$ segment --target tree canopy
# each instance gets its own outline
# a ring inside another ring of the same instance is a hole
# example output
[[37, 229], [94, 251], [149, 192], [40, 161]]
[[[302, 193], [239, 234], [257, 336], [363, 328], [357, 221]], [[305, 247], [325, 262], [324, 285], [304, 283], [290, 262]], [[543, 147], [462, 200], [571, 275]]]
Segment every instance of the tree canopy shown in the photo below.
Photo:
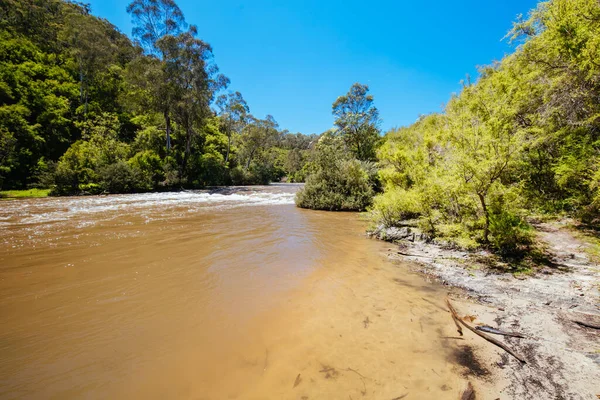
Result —
[[0, 188], [21, 189], [38, 186], [53, 187], [55, 194], [141, 191], [210, 185], [267, 183], [288, 176], [292, 180], [303, 180], [303, 174], [294, 175], [304, 167], [309, 149], [303, 141], [295, 142], [297, 135], [280, 130], [273, 117], [262, 119], [250, 115], [250, 109], [239, 92], [225, 92], [230, 80], [218, 70], [210, 45], [198, 37], [198, 28], [187, 23], [181, 10], [173, 0], [134, 0], [126, 7], [133, 23], [132, 41], [106, 20], [95, 17], [88, 5], [62, 0], [7, 0], [0, 2]]

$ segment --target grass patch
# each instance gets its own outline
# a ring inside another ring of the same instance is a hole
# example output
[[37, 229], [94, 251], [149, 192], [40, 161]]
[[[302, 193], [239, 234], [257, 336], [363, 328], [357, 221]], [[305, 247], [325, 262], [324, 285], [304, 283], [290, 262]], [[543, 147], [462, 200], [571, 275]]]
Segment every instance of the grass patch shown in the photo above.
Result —
[[0, 199], [6, 199], [27, 198], [38, 198], [47, 197], [51, 191], [51, 189], [30, 189], [26, 190], [16, 190], [0, 191]]

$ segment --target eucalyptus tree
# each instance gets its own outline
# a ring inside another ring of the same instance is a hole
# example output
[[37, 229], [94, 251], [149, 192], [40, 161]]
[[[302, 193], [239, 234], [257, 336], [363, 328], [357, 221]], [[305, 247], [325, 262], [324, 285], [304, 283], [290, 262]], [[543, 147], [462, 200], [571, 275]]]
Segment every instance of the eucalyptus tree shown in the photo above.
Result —
[[216, 104], [218, 108], [221, 119], [221, 126], [228, 138], [227, 149], [225, 160], [226, 165], [229, 161], [233, 132], [241, 133], [248, 121], [250, 109], [240, 92], [231, 93], [220, 95], [217, 99]]
[[346, 95], [338, 97], [332, 106], [332, 112], [335, 118], [335, 124], [346, 145], [360, 161], [371, 161], [376, 159], [376, 150], [380, 141], [379, 132], [379, 113], [377, 109], [373, 104], [373, 96], [369, 94], [369, 86], [358, 83], [354, 83]]
[[132, 33], [147, 54], [151, 54], [163, 59], [165, 54], [163, 50], [157, 44], [159, 40], [168, 35], [176, 36], [188, 27], [182, 12], [174, 0], [134, 0], [127, 6], [127, 12], [131, 15], [134, 26]]
[[117, 45], [110, 40], [107, 40], [107, 31], [114, 28], [106, 21], [90, 18], [89, 9], [82, 7], [74, 7], [65, 17], [65, 23], [61, 33], [63, 41], [68, 44], [69, 51], [76, 61], [78, 70], [80, 90], [80, 102], [84, 109], [84, 116], [87, 116], [89, 97], [89, 90], [90, 84], [94, 77], [100, 70], [105, 69], [111, 64], [117, 51]]
[[151, 92], [158, 97], [152, 102], [158, 112], [162, 113], [165, 121], [166, 141], [167, 153], [171, 148], [171, 119], [172, 105], [174, 101], [169, 74], [164, 71], [165, 53], [165, 44], [161, 47], [158, 43], [167, 36], [177, 36], [187, 27], [183, 13], [177, 5], [174, 0], [134, 0], [127, 6], [127, 12], [131, 15], [134, 26], [132, 34], [148, 55], [155, 57], [162, 63], [163, 72], [155, 75], [156, 80], [149, 83], [157, 86]]
[[279, 126], [275, 119], [270, 114], [264, 119], [258, 119], [252, 116], [249, 117], [249, 123], [245, 128], [242, 137], [242, 156], [245, 160], [245, 171], [249, 170], [251, 163], [257, 154], [269, 149], [274, 145], [279, 137]]
[[226, 87], [229, 81], [226, 77], [218, 73], [218, 68], [212, 61], [212, 49], [210, 45], [196, 37], [198, 29], [192, 25], [189, 30], [175, 36], [171, 35], [166, 35], [157, 42], [157, 46], [163, 54], [166, 74], [170, 77], [170, 85], [173, 95], [171, 108], [175, 121], [185, 132], [185, 147], [179, 175], [183, 176], [191, 151], [192, 142], [198, 128], [202, 126], [206, 118], [211, 115], [210, 107], [216, 92]]

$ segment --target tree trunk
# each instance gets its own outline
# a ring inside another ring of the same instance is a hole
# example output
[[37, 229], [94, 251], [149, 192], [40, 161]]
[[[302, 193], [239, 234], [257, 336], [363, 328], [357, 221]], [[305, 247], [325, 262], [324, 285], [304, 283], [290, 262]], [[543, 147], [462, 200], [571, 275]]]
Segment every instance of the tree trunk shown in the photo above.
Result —
[[478, 196], [480, 200], [484, 214], [485, 218], [484, 239], [485, 243], [489, 243], [489, 215], [486, 203], [484, 194], [478, 192]]
[[246, 164], [245, 171], [248, 171], [251, 161], [253, 157], [253, 155], [255, 151], [255, 149], [253, 149], [248, 158], [248, 160]]
[[164, 111], [164, 115], [166, 127], [166, 141], [167, 155], [169, 154], [171, 147], [171, 122], [170, 117], [168, 111]]

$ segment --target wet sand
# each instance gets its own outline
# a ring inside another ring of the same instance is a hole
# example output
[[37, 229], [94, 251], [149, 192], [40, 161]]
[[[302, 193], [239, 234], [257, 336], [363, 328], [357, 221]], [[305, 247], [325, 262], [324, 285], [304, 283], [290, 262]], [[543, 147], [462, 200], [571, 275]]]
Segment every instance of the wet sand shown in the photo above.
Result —
[[462, 359], [471, 367], [465, 370], [477, 391], [478, 398], [508, 400], [566, 399], [581, 400], [600, 398], [600, 331], [574, 322], [583, 321], [596, 326], [600, 326], [600, 265], [585, 251], [588, 244], [581, 240], [568, 228], [573, 222], [564, 220], [545, 223], [534, 223], [538, 242], [543, 246], [550, 263], [529, 276], [515, 275], [491, 268], [485, 252], [470, 253], [438, 244], [404, 240], [390, 246], [388, 257], [404, 265], [409, 261], [412, 270], [448, 285], [455, 306], [461, 316], [467, 315], [474, 325], [487, 325], [507, 332], [519, 332], [524, 338], [495, 336], [527, 361], [522, 364], [503, 350], [467, 331], [463, 339], [455, 344], [465, 349]]

